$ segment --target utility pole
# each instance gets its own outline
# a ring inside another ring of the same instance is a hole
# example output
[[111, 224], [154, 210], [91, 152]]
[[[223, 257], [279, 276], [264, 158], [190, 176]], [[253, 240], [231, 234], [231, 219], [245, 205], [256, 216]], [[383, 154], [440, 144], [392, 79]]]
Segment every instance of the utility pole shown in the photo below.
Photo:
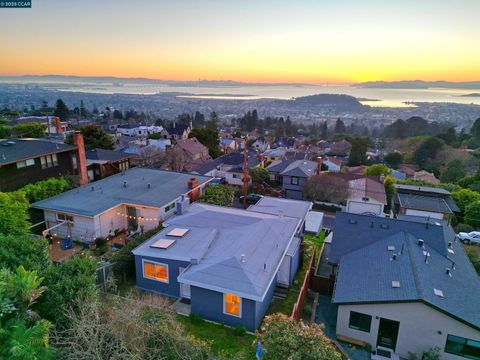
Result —
[[248, 208], [247, 207], [247, 163], [247, 153], [246, 149], [247, 145], [246, 136], [244, 139], [244, 173], [243, 180], [244, 184], [243, 193], [244, 197], [243, 202], [244, 209]]

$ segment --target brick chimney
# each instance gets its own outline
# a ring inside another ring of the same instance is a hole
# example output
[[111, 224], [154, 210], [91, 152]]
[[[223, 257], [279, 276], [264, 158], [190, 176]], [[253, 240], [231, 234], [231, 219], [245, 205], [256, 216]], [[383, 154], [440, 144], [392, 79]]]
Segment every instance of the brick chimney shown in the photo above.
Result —
[[86, 185], [89, 181], [87, 172], [85, 151], [83, 135], [79, 131], [73, 132], [73, 142], [77, 147], [77, 162], [78, 174], [80, 178], [79, 183], [81, 185]]
[[61, 122], [60, 118], [56, 117], [54, 119], [55, 124], [56, 134], [62, 134], [63, 132], [63, 130], [61, 126]]
[[200, 190], [199, 188], [193, 189], [199, 185], [199, 181], [195, 177], [191, 177], [188, 182], [188, 189], [192, 190], [189, 195], [190, 199], [192, 202], [197, 200], [200, 194]]

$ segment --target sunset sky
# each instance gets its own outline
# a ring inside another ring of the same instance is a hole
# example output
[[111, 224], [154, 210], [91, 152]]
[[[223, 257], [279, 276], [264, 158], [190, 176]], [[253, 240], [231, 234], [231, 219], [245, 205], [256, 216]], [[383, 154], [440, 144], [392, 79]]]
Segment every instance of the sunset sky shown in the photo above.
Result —
[[376, 0], [241, 0], [206, 1], [200, 0], [32, 0], [32, 9], [0, 9], [0, 75], [49, 74], [137, 77], [189, 80], [204, 79], [273, 82], [344, 83], [373, 80], [404, 80], [411, 79], [465, 81], [480, 80], [480, 0], [406, 0], [398, 1]]

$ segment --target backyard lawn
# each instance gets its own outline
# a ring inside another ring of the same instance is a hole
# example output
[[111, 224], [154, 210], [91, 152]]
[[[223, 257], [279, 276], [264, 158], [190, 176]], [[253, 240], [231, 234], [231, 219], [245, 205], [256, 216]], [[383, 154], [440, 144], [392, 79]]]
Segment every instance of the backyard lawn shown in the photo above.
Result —
[[198, 318], [194, 318], [181, 315], [177, 315], [178, 321], [183, 324], [187, 332], [196, 338], [208, 342], [213, 353], [220, 358], [231, 359], [255, 359], [255, 348], [254, 344], [255, 336], [244, 332], [237, 328], [232, 328], [219, 324], [208, 322]]
[[315, 264], [317, 260], [320, 248], [323, 243], [326, 234], [323, 231], [317, 236], [305, 234], [304, 241], [304, 249], [303, 266], [298, 271], [294, 283], [290, 289], [286, 299], [280, 299], [274, 298], [267, 312], [269, 314], [280, 312], [290, 316], [294, 305], [297, 300], [298, 295], [306, 274], [313, 249], [317, 249]]

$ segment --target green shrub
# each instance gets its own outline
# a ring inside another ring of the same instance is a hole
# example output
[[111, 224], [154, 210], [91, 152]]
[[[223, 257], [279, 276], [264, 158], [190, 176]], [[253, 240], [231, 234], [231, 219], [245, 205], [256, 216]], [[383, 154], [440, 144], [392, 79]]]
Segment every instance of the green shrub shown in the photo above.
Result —
[[201, 316], [196, 313], [192, 312], [190, 312], [189, 317], [190, 322], [193, 324], [198, 324], [204, 322], [203, 318], [201, 318]]
[[455, 228], [456, 232], [469, 232], [474, 231], [474, 229], [471, 225], [463, 223], [459, 223]]
[[244, 326], [240, 327], [234, 327], [233, 330], [233, 334], [236, 336], [244, 336], [246, 334], [247, 330]]

